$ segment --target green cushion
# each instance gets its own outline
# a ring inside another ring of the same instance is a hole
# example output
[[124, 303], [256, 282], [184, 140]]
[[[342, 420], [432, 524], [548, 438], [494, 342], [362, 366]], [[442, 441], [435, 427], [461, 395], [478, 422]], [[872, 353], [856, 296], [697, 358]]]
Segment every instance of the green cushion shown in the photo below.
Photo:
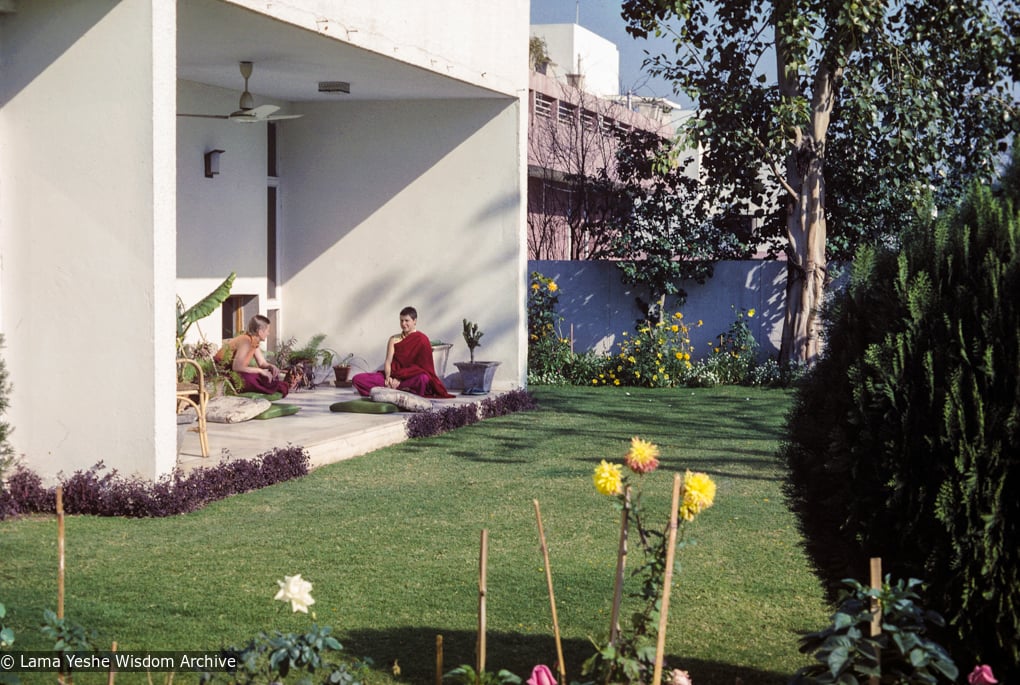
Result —
[[265, 399], [274, 402], [283, 398], [282, 393], [265, 394], [256, 392], [244, 392], [236, 394], [239, 396], [254, 399]]
[[343, 412], [366, 413], [381, 414], [398, 412], [399, 408], [397, 405], [385, 402], [376, 402], [369, 399], [359, 399], [355, 400], [338, 402], [331, 405], [329, 409], [333, 412]]
[[270, 408], [252, 418], [259, 419], [269, 419], [284, 416], [292, 415], [298, 412], [300, 409], [299, 405], [280, 403], [277, 402], [272, 404]]

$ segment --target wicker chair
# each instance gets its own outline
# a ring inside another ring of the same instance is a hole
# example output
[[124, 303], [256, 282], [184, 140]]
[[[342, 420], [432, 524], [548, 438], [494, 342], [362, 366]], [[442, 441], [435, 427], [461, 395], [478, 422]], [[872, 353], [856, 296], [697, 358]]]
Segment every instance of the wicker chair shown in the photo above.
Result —
[[205, 383], [204, 376], [201, 366], [192, 359], [180, 358], [176, 361], [178, 368], [178, 378], [180, 378], [180, 370], [182, 366], [193, 366], [196, 374], [191, 382], [182, 382], [178, 379], [176, 392], [177, 402], [177, 413], [181, 413], [189, 407], [193, 407], [197, 413], [198, 423], [197, 429], [199, 436], [202, 456], [208, 458], [209, 452], [207, 431], [206, 412], [209, 396]]

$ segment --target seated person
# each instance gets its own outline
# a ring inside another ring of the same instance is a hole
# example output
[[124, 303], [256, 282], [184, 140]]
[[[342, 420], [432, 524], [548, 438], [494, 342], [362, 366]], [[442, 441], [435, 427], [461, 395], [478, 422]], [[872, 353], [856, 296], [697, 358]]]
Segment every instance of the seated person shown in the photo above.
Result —
[[266, 360], [260, 348], [261, 343], [267, 339], [271, 321], [263, 315], [254, 315], [249, 322], [246, 332], [230, 340], [226, 340], [214, 356], [215, 362], [223, 364], [228, 349], [232, 351], [231, 369], [239, 374], [243, 381], [243, 386], [237, 392], [255, 392], [265, 394], [279, 393], [284, 397], [288, 394], [290, 387], [277, 367]]
[[382, 371], [362, 373], [354, 376], [352, 383], [360, 395], [368, 396], [373, 387], [386, 387], [410, 392], [425, 397], [451, 398], [442, 381], [435, 372], [431, 342], [425, 334], [416, 330], [417, 320], [417, 311], [412, 307], [406, 307], [400, 311], [399, 317], [401, 333], [391, 336], [388, 341], [386, 356]]

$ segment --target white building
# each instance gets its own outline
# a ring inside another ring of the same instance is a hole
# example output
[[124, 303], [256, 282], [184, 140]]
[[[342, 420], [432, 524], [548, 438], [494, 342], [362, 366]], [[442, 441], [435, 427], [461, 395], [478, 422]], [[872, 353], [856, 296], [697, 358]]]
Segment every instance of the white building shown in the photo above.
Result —
[[[402, 305], [418, 307], [422, 331], [455, 344], [450, 361], [468, 358], [460, 336], [462, 318], [477, 321], [485, 332], [485, 358], [502, 360], [496, 386], [522, 385], [526, 363], [524, 197], [525, 193], [528, 0], [468, 4], [455, 0], [291, 0], [286, 3], [245, 0], [4, 0], [0, 5], [0, 324], [13, 391], [9, 413], [13, 447], [45, 479], [103, 462], [110, 468], [151, 479], [175, 467], [175, 296], [190, 305], [235, 271], [232, 306], [242, 319], [255, 311], [273, 316], [279, 338], [326, 335], [326, 346], [380, 363]], [[237, 109], [243, 88], [238, 62], [254, 63], [248, 86], [256, 105], [273, 104], [302, 118], [243, 126], [224, 119], [177, 117], [178, 113], [225, 115]], [[215, 343], [221, 341], [223, 313], [218, 311], [193, 330]], [[205, 154], [222, 149], [217, 175], [206, 177]], [[319, 82], [347, 82], [350, 92], [320, 92]]]

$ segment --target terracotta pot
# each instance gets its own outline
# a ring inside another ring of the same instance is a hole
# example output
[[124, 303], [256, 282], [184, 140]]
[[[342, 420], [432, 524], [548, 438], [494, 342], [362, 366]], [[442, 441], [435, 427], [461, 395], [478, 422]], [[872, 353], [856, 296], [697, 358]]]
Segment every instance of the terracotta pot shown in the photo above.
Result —
[[348, 382], [348, 377], [350, 373], [351, 367], [348, 365], [338, 365], [333, 367], [337, 384]]

